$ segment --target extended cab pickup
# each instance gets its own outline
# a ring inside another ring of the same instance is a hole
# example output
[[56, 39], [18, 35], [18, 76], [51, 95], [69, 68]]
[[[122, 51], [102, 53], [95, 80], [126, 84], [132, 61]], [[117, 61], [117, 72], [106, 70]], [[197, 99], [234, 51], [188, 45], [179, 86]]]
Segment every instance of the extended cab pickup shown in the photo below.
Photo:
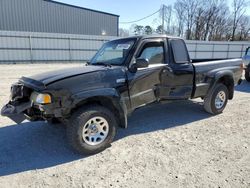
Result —
[[1, 114], [10, 118], [17, 123], [21, 123], [25, 119], [32, 121], [44, 120], [48, 121], [55, 120], [59, 120], [67, 124], [67, 135], [70, 143], [76, 151], [86, 154], [93, 154], [104, 150], [112, 141], [115, 135], [117, 126], [127, 129], [127, 116], [140, 107], [151, 103], [172, 100], [179, 100], [199, 98], [204, 99], [204, 107], [207, 112], [213, 114], [217, 114], [222, 113], [229, 99], [233, 99], [234, 91], [234, 86], [240, 83], [243, 69], [242, 59], [214, 60], [191, 60], [183, 39], [162, 35], [157, 36], [138, 36], [113, 40], [105, 43], [92, 59], [91, 61], [79, 68], [72, 68], [50, 72], [29, 77], [23, 77], [19, 79], [18, 83], [12, 85], [11, 90], [11, 100], [2, 109]]

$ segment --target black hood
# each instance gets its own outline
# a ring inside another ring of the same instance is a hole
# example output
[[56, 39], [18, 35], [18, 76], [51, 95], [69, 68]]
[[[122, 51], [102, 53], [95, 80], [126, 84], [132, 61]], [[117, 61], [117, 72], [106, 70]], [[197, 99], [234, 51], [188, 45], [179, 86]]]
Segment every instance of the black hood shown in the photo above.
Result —
[[23, 82], [28, 82], [33, 85], [35, 85], [41, 87], [46, 86], [57, 81], [75, 76], [98, 71], [104, 70], [107, 68], [103, 66], [93, 66], [89, 65], [87, 66], [78, 67], [63, 69], [57, 70], [48, 72], [27, 77], [23, 77], [20, 79], [22, 83]]

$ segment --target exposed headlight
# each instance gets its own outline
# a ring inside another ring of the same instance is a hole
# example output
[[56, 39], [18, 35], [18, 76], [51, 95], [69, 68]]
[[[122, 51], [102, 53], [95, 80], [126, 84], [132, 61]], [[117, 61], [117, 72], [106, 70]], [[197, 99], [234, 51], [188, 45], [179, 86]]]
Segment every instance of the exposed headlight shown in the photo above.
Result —
[[51, 95], [49, 94], [45, 94], [34, 92], [33, 92], [31, 96], [31, 101], [32, 101], [39, 104], [50, 104], [52, 102], [51, 97]]

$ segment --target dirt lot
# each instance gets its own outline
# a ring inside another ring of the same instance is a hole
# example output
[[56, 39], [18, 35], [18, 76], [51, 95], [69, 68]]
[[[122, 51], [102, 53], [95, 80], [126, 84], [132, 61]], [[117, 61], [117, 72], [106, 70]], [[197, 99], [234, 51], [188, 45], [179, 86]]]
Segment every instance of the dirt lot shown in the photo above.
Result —
[[[237, 87], [234, 100], [230, 102], [222, 115], [212, 116], [203, 111], [201, 100], [177, 102], [161, 105], [156, 105], [138, 110], [129, 119], [129, 128], [125, 130], [120, 129], [116, 138], [111, 147], [101, 153], [90, 157], [80, 156], [72, 152], [65, 139], [65, 129], [61, 127], [53, 127], [43, 122], [34, 123], [26, 122], [20, 125], [16, 125], [9, 119], [0, 117], [0, 188], [20, 187], [149, 187], [250, 187], [250, 87], [250, 83], [243, 82], [243, 84]], [[74, 66], [81, 66], [76, 64], [72, 65], [0, 65], [0, 103], [1, 107], [8, 99], [10, 84], [17, 80], [21, 75], [29, 75], [58, 68]]]

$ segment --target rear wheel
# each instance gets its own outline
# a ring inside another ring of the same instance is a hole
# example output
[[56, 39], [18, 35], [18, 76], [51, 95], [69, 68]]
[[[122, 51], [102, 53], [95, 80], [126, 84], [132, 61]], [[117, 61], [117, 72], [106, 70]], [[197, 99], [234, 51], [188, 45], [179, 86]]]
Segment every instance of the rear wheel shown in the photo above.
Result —
[[250, 74], [249, 70], [246, 70], [245, 73], [245, 77], [246, 81], [250, 82]]
[[116, 132], [116, 128], [117, 124], [114, 115], [107, 109], [101, 106], [94, 106], [83, 108], [74, 113], [72, 117], [70, 118], [68, 127], [67, 128], [67, 134], [69, 142], [74, 149], [78, 152], [82, 154], [94, 154], [102, 151], [108, 147], [113, 140]]
[[217, 84], [207, 96], [205, 97], [204, 102], [204, 107], [207, 112], [215, 115], [218, 114], [222, 113], [226, 106], [227, 105], [229, 93], [227, 88], [225, 85], [220, 83], [221, 84]]

